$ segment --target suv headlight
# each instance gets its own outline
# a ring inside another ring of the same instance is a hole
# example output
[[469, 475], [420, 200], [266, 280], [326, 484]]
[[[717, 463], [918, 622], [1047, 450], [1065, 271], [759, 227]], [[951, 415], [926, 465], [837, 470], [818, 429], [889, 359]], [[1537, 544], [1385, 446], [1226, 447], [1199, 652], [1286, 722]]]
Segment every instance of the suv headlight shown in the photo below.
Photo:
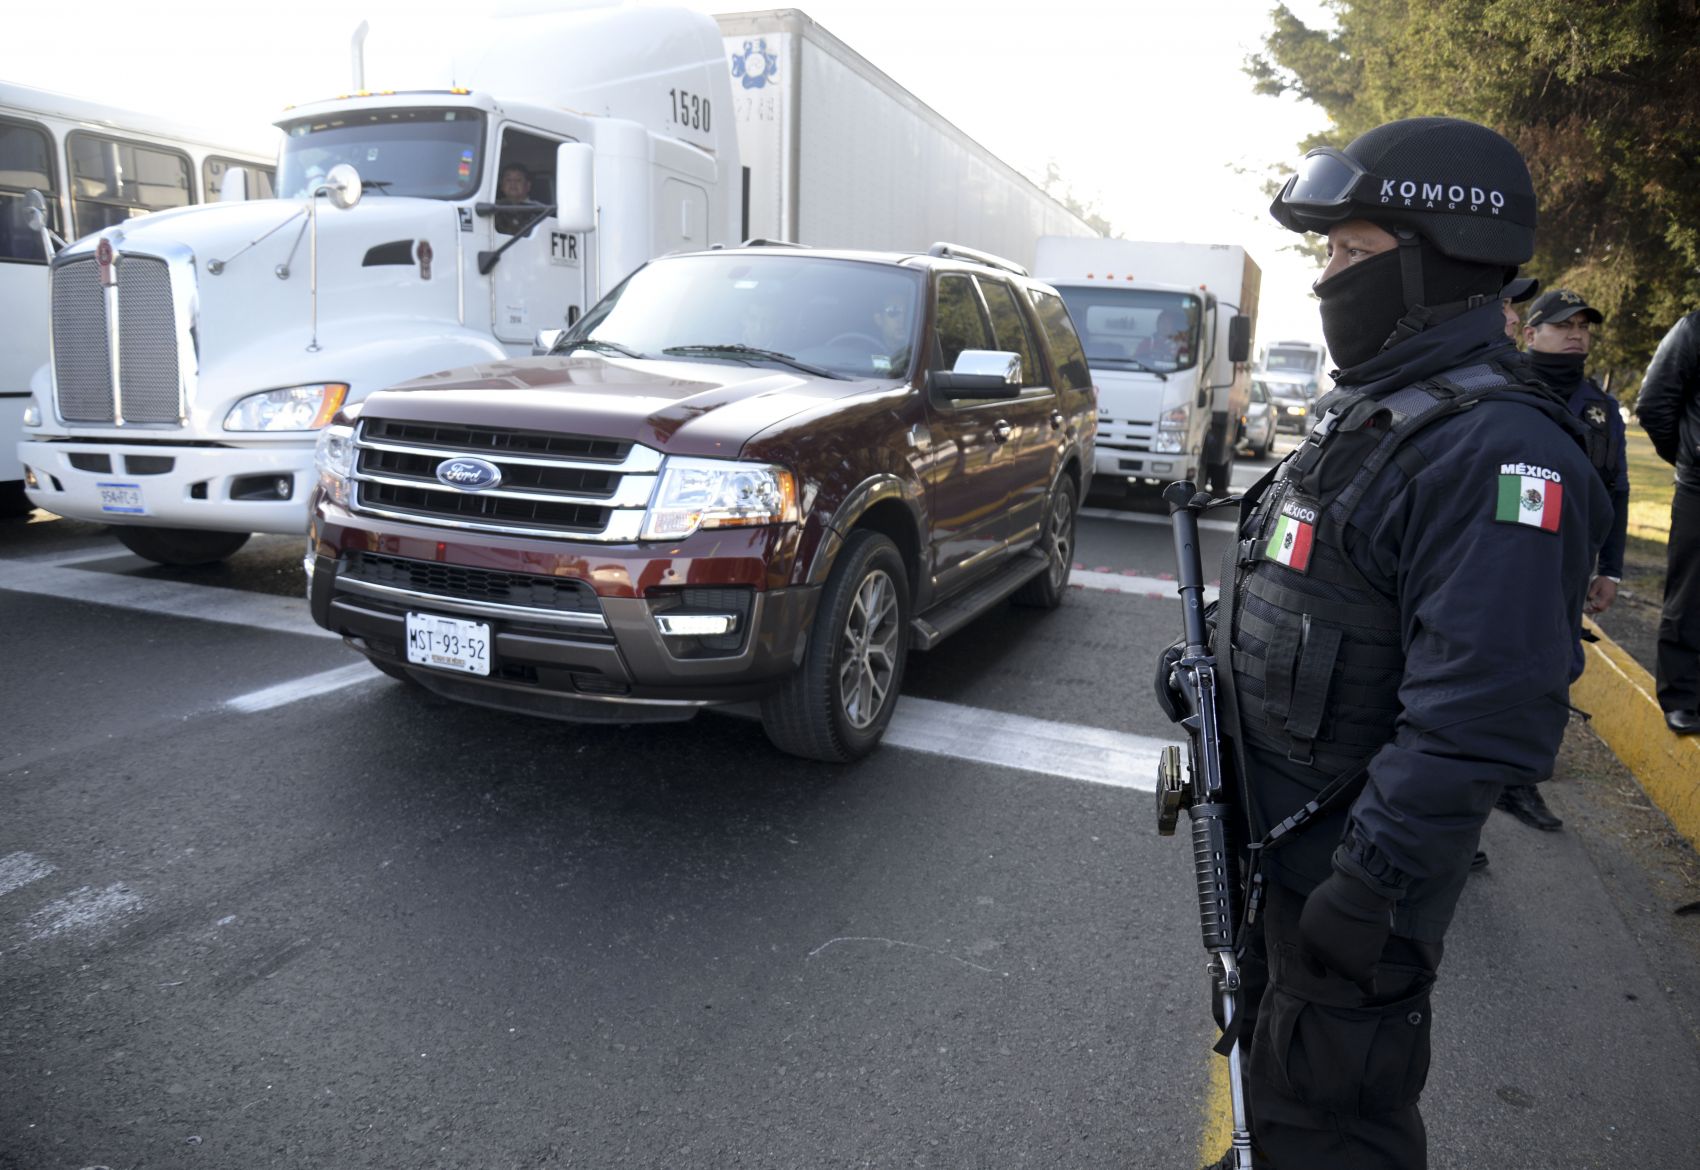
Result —
[[318, 430], [330, 422], [346, 397], [349, 387], [342, 383], [322, 383], [270, 390], [248, 396], [238, 401], [228, 413], [223, 425], [227, 431], [270, 432]]
[[343, 507], [349, 507], [350, 479], [353, 469], [355, 450], [352, 427], [339, 425], [325, 426], [317, 436], [314, 459], [319, 478], [320, 488], [326, 498]]
[[666, 540], [686, 537], [699, 529], [765, 525], [794, 522], [797, 517], [797, 496], [795, 478], [789, 470], [772, 465], [697, 458], [669, 457], [664, 463], [641, 530], [641, 539]]

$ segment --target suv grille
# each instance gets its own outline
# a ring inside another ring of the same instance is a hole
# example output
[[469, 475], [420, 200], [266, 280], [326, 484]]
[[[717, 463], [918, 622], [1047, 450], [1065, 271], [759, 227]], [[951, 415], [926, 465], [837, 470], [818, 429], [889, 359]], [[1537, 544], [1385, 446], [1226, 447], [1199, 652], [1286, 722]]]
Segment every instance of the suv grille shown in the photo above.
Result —
[[583, 581], [536, 575], [514, 574], [356, 551], [347, 551], [342, 571], [356, 580], [466, 601], [478, 601], [563, 612], [600, 613], [600, 606], [594, 591]]
[[98, 263], [93, 258], [73, 261], [54, 270], [52, 282], [52, 328], [58, 409], [62, 419], [78, 422], [176, 424], [180, 422], [181, 382], [175, 310], [169, 268], [164, 260], [142, 256], [120, 256], [116, 262], [120, 376], [120, 392], [115, 403], [106, 294], [100, 284]]
[[[597, 437], [422, 423], [381, 419], [362, 419], [356, 431], [355, 510], [425, 523], [524, 535], [563, 536], [610, 542], [636, 540], [662, 457], [652, 449], [630, 442]], [[502, 475], [497, 485], [472, 491], [440, 482], [436, 471], [444, 461], [471, 455], [495, 465]]]

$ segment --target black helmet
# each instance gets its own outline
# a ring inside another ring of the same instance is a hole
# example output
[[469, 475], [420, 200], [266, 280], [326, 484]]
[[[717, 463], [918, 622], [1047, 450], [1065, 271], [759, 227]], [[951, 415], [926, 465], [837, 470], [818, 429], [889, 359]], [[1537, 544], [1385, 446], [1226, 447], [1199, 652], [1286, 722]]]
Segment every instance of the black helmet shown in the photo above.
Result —
[[1270, 208], [1280, 224], [1296, 232], [1325, 232], [1334, 223], [1357, 217], [1390, 227], [1408, 227], [1444, 255], [1458, 261], [1514, 268], [1533, 256], [1537, 203], [1528, 169], [1516, 148], [1495, 130], [1467, 121], [1440, 116], [1395, 120], [1360, 135], [1342, 151], [1325, 148], [1309, 151]]

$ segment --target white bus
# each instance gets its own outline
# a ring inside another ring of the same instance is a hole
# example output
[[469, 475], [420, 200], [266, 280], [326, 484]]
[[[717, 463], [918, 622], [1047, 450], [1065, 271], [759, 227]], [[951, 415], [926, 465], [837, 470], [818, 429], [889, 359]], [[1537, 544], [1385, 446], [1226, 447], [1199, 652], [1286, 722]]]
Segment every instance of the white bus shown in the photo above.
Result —
[[32, 508], [25, 495], [17, 447], [32, 374], [49, 360], [49, 245], [30, 223], [30, 191], [42, 194], [46, 227], [65, 242], [149, 212], [219, 200], [232, 170], [242, 172], [248, 198], [272, 196], [276, 131], [258, 126], [249, 140], [234, 144], [197, 129], [141, 113], [24, 86], [0, 83], [0, 517], [24, 515]]

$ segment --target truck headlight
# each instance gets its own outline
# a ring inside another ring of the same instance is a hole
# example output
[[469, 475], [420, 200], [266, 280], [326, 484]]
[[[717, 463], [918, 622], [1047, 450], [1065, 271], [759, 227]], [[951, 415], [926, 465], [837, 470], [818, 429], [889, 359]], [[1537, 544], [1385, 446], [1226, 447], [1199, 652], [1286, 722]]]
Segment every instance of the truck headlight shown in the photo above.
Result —
[[342, 507], [349, 507], [350, 477], [353, 471], [355, 450], [352, 427], [336, 425], [321, 429], [316, 440], [314, 461], [318, 474], [320, 488], [326, 498]]
[[771, 465], [698, 458], [670, 457], [665, 461], [641, 531], [641, 539], [663, 540], [683, 538], [700, 529], [792, 523], [797, 519], [796, 480], [789, 470]]
[[1150, 450], [1157, 453], [1180, 453], [1183, 449], [1184, 435], [1190, 421], [1190, 411], [1185, 407], [1177, 407], [1166, 412], [1159, 417], [1157, 429], [1152, 438]]
[[26, 427], [39, 427], [42, 423], [42, 413], [40, 408], [33, 398], [25, 406], [22, 417], [22, 424]]
[[346, 397], [349, 385], [340, 383], [322, 383], [270, 390], [248, 396], [238, 401], [224, 419], [224, 429], [232, 431], [268, 432], [317, 430], [331, 422]]

